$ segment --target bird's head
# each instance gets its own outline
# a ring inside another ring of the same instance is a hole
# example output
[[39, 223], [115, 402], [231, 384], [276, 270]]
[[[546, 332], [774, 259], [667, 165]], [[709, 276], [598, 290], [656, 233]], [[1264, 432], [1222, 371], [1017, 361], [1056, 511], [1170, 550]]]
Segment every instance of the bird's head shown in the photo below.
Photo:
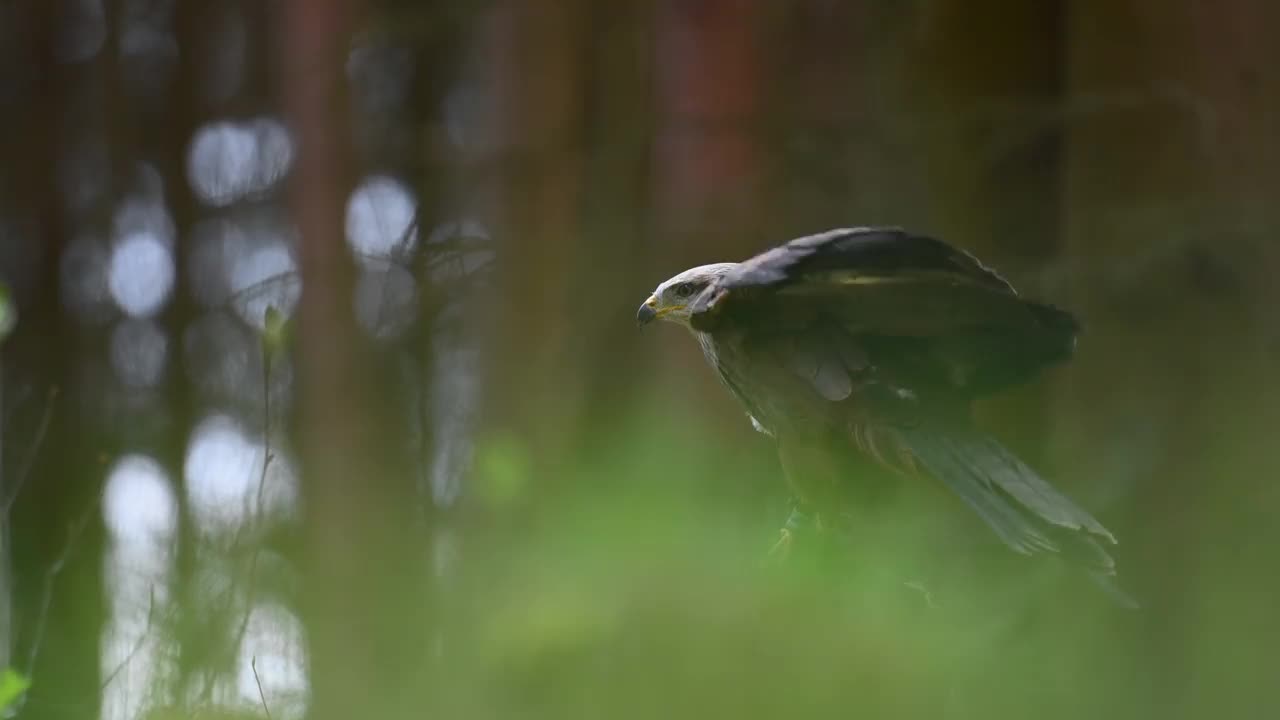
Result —
[[658, 319], [662, 319], [688, 326], [692, 305], [695, 299], [718, 279], [736, 267], [737, 263], [718, 263], [696, 267], [684, 271], [661, 283], [640, 307], [637, 313], [637, 323], [642, 326]]

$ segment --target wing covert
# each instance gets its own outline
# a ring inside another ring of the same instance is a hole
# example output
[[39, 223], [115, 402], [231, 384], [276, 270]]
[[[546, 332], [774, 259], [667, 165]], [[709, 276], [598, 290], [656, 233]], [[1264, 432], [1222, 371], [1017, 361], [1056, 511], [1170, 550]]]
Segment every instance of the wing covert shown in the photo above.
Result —
[[[690, 324], [697, 330], [714, 334], [728, 331], [756, 339], [757, 347], [772, 343], [795, 345], [799, 336], [828, 336], [835, 347], [857, 344], [879, 372], [893, 371], [897, 382], [909, 388], [914, 384], [965, 389], [972, 395], [986, 393], [1029, 378], [1039, 369], [1070, 357], [1077, 328], [1074, 318], [1061, 310], [1021, 299], [1007, 281], [968, 254], [939, 241], [893, 228], [840, 229], [800, 238], [753, 257], [719, 279], [691, 303]], [[817, 367], [815, 386], [823, 396], [846, 396], [844, 382], [823, 369], [844, 364], [841, 357], [811, 358], [814, 348], [822, 345], [805, 339], [806, 347], [796, 360]]]

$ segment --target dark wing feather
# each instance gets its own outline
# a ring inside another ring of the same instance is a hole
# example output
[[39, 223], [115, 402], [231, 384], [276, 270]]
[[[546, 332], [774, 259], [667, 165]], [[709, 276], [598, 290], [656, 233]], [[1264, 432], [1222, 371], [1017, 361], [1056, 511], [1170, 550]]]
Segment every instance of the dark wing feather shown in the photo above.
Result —
[[886, 444], [899, 443], [897, 452], [910, 458], [915, 466], [942, 482], [976, 512], [1008, 546], [1023, 554], [1050, 552], [1087, 571], [1090, 577], [1120, 606], [1135, 609], [1140, 605], [1115, 582], [1115, 562], [1100, 543], [1115, 544], [1113, 535], [1088, 513], [1062, 494], [993, 439], [975, 431], [938, 430], [934, 428], [888, 428]]
[[906, 273], [933, 272], [1009, 294], [1017, 294], [1006, 281], [971, 255], [930, 237], [911, 234], [899, 228], [847, 228], [833, 230], [796, 239], [749, 259], [725, 279], [725, 287], [778, 285], [828, 272], [855, 271], [865, 277], [891, 277]]
[[1111, 560], [1094, 539], [1115, 542], [1108, 530], [995, 441], [972, 427], [967, 416], [971, 397], [1023, 379], [1044, 366], [1069, 356], [1077, 327], [1068, 313], [1020, 299], [1008, 283], [969, 255], [934, 240], [891, 229], [839, 230], [799, 239], [748, 260], [693, 302], [691, 325], [716, 339], [722, 372], [734, 376], [734, 393], [765, 415], [785, 445], [787, 433], [806, 435], [824, 423], [850, 446], [899, 471], [934, 477], [964, 501], [1011, 547], [1023, 553], [1046, 551], [1072, 556], [1101, 576], [1114, 572]]
[[948, 387], [976, 396], [1026, 379], [1043, 367], [1066, 359], [1073, 350], [1077, 326], [1069, 313], [1021, 299], [1005, 280], [971, 256], [934, 239], [894, 229], [864, 228], [832, 231], [798, 239], [751, 258], [719, 279], [692, 303], [690, 323], [697, 330], [714, 333], [726, 330], [784, 337], [822, 324], [817, 333], [857, 335], [873, 366], [910, 368], [919, 374], [915, 384]]
[[986, 519], [1010, 545], [1022, 550], [1041, 549], [1057, 551], [1059, 546], [1046, 526], [1086, 533], [1111, 543], [1115, 542], [1114, 537], [1094, 518], [1057, 490], [993, 439], [971, 428], [945, 427], [941, 428], [920, 425], [913, 427], [897, 427], [890, 430], [894, 438], [915, 460], [920, 467], [945, 484]]

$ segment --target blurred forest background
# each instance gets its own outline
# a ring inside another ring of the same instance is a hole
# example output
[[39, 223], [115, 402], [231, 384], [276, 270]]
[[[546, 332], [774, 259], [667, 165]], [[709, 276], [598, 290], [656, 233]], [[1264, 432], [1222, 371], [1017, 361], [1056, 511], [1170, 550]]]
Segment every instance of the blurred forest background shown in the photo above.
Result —
[[[1280, 269], [1280, 4], [1251, 0], [912, 0], [678, 1], [7, 0], [0, 3], [0, 321], [0, 705], [22, 718], [602, 718], [704, 717], [1261, 718], [1277, 714], [1280, 585], [1277, 460]], [[963, 507], [927, 523], [903, 517], [901, 542], [801, 557], [779, 569], [761, 565], [788, 508], [775, 457], [678, 329], [636, 332], [634, 310], [657, 282], [694, 263], [739, 259], [796, 235], [861, 224], [899, 224], [967, 248], [1007, 275], [1024, 293], [1074, 310], [1086, 327], [1075, 362], [980, 408], [984, 423], [1117, 533], [1121, 581], [1145, 606], [1124, 612], [1059, 564], [1012, 557]], [[897, 561], [907, 547], [925, 550], [923, 567]]]

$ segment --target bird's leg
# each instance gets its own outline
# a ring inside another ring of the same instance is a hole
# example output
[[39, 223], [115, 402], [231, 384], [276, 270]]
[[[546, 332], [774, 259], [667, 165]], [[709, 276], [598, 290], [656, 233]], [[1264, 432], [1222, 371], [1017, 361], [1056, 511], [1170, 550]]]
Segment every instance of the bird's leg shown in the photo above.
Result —
[[775, 559], [779, 561], [785, 561], [789, 555], [795, 536], [812, 523], [819, 530], [821, 526], [816, 514], [811, 518], [803, 512], [798, 504], [793, 508], [784, 525], [780, 530], [780, 536], [770, 550], [768, 555], [770, 559]]
[[767, 558], [774, 561], [783, 562], [789, 557], [791, 547], [793, 540], [792, 533], [785, 525], [780, 531], [780, 537], [769, 550]]

